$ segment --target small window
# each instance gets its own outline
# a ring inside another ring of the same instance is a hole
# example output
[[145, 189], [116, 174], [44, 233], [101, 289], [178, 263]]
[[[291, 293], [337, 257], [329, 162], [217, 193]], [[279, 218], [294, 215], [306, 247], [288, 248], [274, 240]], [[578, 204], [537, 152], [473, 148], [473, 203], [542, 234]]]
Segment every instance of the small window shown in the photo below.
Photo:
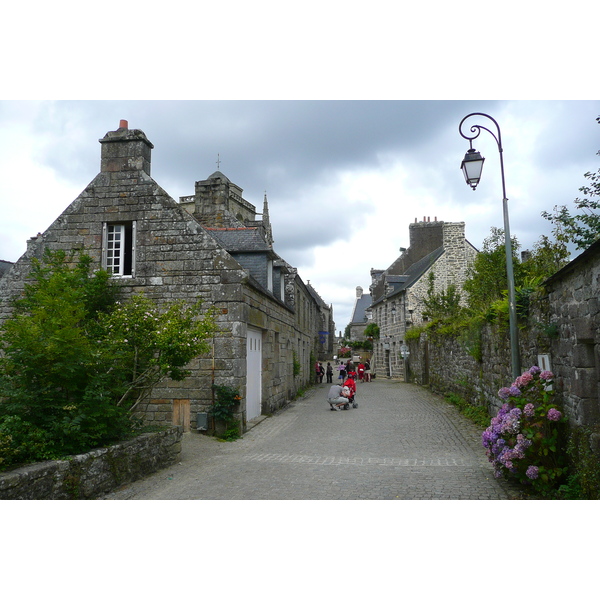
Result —
[[122, 223], [105, 223], [103, 227], [103, 266], [111, 275], [119, 277], [130, 277], [134, 275], [135, 265], [135, 222], [126, 222]]

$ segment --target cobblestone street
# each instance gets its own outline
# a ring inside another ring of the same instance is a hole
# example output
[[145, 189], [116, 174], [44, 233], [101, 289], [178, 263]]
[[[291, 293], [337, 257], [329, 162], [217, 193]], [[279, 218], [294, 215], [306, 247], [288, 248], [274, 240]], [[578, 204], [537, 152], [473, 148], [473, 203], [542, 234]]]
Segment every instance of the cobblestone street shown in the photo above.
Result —
[[370, 383], [359, 383], [357, 394], [358, 408], [336, 412], [330, 411], [326, 400], [329, 384], [318, 385], [283, 411], [263, 420], [235, 442], [227, 443], [194, 432], [184, 435], [182, 462], [108, 495], [105, 499], [209, 499], [322, 500], [447, 499], [496, 500], [516, 497], [516, 492], [504, 483], [495, 479], [480, 442], [480, 430], [442, 399], [417, 386], [393, 380], [376, 380]]

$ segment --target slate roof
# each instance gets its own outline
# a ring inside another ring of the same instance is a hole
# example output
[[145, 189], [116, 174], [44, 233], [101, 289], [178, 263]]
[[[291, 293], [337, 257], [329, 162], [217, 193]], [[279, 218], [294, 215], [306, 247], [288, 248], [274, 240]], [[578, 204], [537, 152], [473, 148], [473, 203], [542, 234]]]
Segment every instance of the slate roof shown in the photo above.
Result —
[[370, 294], [364, 294], [359, 298], [357, 298], [351, 320], [351, 324], [361, 324], [366, 322], [366, 316], [365, 311], [371, 304], [372, 299]]
[[222, 244], [228, 252], [267, 252], [272, 255], [272, 248], [263, 238], [258, 227], [220, 228], [205, 227], [209, 234]]
[[0, 260], [0, 277], [1, 277], [12, 267], [13, 263], [8, 261]]
[[[437, 261], [444, 252], [443, 245], [421, 259], [414, 263], [407, 269], [405, 274], [401, 275], [383, 275], [386, 286], [390, 284], [392, 288], [392, 292], [387, 294], [387, 298], [409, 288], [422, 277], [425, 272]], [[373, 304], [380, 302], [386, 294], [375, 299]]]

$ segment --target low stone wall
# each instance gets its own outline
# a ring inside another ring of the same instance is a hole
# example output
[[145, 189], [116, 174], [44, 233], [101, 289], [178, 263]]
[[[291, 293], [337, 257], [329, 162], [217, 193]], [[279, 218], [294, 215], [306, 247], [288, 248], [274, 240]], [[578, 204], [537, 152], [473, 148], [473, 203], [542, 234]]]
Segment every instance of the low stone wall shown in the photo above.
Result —
[[181, 451], [181, 440], [183, 431], [181, 427], [172, 427], [160, 432], [144, 434], [136, 438], [110, 447], [97, 449], [87, 453], [71, 457], [66, 460], [48, 461], [25, 466], [5, 473], [0, 473], [0, 499], [15, 500], [45, 500], [92, 499], [109, 492], [120, 486], [144, 477], [178, 461]]

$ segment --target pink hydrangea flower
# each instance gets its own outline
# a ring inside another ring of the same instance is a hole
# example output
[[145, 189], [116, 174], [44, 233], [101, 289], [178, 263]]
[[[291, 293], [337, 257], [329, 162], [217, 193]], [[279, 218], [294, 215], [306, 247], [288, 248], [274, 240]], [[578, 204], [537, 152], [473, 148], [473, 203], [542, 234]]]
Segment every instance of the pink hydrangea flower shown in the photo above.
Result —
[[525, 372], [519, 377], [515, 380], [515, 385], [519, 388], [523, 388], [527, 386], [532, 380], [533, 382], [533, 375], [529, 372]]

